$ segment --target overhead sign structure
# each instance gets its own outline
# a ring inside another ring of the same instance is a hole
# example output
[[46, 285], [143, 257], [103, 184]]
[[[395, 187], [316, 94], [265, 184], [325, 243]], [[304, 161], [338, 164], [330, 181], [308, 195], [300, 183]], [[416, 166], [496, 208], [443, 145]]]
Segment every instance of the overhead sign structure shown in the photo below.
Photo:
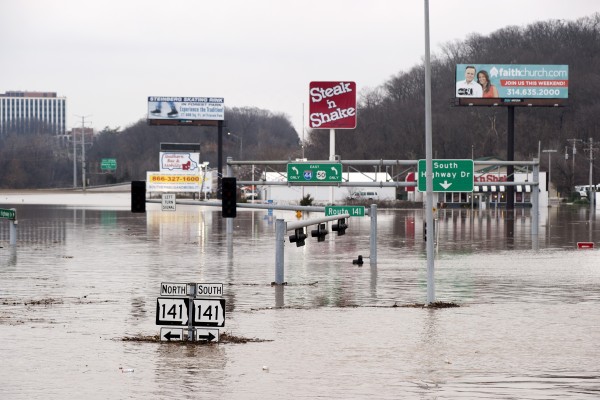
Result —
[[146, 183], [147, 191], [152, 192], [199, 192], [201, 188], [201, 183], [202, 177], [198, 175], [178, 174], [173, 174], [157, 172], [153, 172], [147, 171]]
[[101, 159], [101, 170], [116, 170], [117, 166], [117, 160], [113, 158], [104, 158], [106, 159]]
[[352, 217], [365, 217], [365, 206], [325, 206], [325, 216], [334, 216], [344, 214], [348, 214]]
[[[433, 192], [472, 192], [474, 184], [474, 165], [473, 160], [459, 159], [432, 159], [433, 172]], [[421, 193], [426, 191], [426, 160], [418, 160], [418, 189]]]
[[456, 69], [455, 79], [456, 84], [455, 93], [458, 105], [514, 105], [556, 106], [564, 104], [568, 98], [569, 86], [569, 76], [568, 65], [549, 65], [489, 64], [457, 64]]
[[225, 109], [224, 102], [224, 98], [216, 97], [177, 97], [155, 96], [148, 96], [148, 120], [183, 120], [194, 121], [209, 120], [220, 121], [224, 120], [224, 115]]
[[312, 128], [325, 129], [354, 129], [356, 126], [356, 83], [351, 81], [316, 81], [309, 84], [309, 125]]
[[16, 210], [14, 209], [0, 209], [0, 218], [12, 220], [15, 220], [16, 218]]
[[336, 183], [342, 181], [342, 163], [289, 163], [287, 166], [287, 178], [288, 182], [305, 183]]

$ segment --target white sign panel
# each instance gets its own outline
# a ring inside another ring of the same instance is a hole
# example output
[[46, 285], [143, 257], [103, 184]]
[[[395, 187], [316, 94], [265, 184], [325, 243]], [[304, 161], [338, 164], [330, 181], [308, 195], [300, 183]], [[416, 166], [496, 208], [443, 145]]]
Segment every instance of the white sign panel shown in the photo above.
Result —
[[160, 172], [167, 173], [194, 174], [196, 175], [200, 173], [200, 153], [182, 152], [160, 152]]
[[157, 304], [156, 325], [187, 325], [188, 321], [188, 299], [182, 298], [165, 298], [159, 297], [157, 300]]
[[148, 96], [148, 119], [202, 120], [224, 120], [224, 114], [225, 110], [224, 103], [224, 98], [214, 97], [179, 97], [157, 96]]
[[163, 193], [162, 195], [161, 208], [162, 211], [176, 211], [176, 197], [174, 193]]
[[223, 283], [197, 283], [196, 292], [196, 296], [209, 297], [219, 297], [223, 296]]
[[197, 341], [219, 342], [219, 329], [201, 328], [196, 328], [195, 331], [195, 340]]
[[182, 341], [184, 336], [183, 332], [183, 328], [161, 328], [160, 331], [160, 340], [163, 341]]
[[161, 286], [160, 295], [163, 296], [183, 296], [187, 295], [187, 289], [188, 285], [185, 283], [179, 283], [161, 282]]
[[146, 179], [147, 191], [152, 192], [199, 192], [201, 187], [201, 176], [197, 175], [177, 174], [170, 174], [158, 172], [152, 172], [148, 171]]
[[204, 299], [193, 299], [193, 326], [200, 326], [223, 327], [225, 323], [225, 299], [213, 299], [208, 298]]

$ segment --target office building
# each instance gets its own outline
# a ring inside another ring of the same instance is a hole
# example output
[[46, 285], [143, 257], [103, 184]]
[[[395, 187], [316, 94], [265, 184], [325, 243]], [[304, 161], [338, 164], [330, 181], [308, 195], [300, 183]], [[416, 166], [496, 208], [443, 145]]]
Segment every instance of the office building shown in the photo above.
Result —
[[10, 91], [0, 95], [0, 135], [36, 133], [59, 135], [66, 135], [66, 98], [57, 96], [56, 92], [40, 92]]

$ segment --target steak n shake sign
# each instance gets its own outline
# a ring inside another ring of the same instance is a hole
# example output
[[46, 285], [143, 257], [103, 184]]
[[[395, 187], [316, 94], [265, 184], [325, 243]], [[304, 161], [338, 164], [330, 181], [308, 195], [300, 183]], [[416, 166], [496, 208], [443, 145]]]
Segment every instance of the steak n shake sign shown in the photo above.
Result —
[[354, 129], [356, 126], [356, 82], [339, 81], [341, 82], [310, 82], [309, 95], [309, 126], [312, 128], [325, 129]]

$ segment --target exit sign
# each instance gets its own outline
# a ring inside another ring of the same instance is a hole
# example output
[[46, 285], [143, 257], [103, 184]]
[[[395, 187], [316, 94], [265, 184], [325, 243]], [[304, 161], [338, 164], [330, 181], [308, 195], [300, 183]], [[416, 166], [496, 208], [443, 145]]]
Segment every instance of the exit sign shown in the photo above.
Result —
[[[473, 160], [459, 159], [432, 159], [433, 172], [433, 192], [472, 192], [474, 184], [474, 167]], [[418, 189], [421, 193], [426, 191], [426, 160], [419, 160], [418, 165]]]
[[117, 166], [117, 160], [113, 158], [110, 158], [106, 159], [102, 159], [101, 162], [101, 170], [116, 170]]
[[0, 209], [0, 218], [2, 218], [11, 220], [15, 220], [16, 216], [16, 210], [12, 209]]

